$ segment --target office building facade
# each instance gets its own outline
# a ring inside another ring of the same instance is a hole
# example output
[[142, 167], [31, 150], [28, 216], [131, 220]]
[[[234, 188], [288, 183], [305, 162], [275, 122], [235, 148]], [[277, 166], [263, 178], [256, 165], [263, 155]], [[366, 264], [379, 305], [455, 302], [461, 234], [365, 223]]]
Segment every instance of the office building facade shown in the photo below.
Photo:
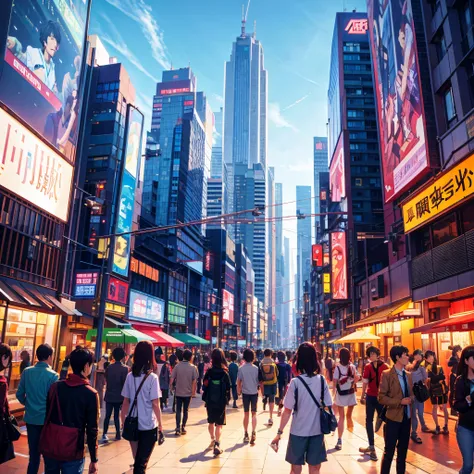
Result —
[[[328, 172], [329, 168], [328, 153], [328, 146], [327, 137], [314, 137], [313, 143], [314, 163], [314, 186], [313, 190], [314, 194], [314, 213], [317, 214], [321, 213], [320, 198], [321, 200], [320, 191], [321, 191], [319, 177], [321, 172]], [[320, 234], [319, 217], [315, 215], [315, 233], [316, 237]]]

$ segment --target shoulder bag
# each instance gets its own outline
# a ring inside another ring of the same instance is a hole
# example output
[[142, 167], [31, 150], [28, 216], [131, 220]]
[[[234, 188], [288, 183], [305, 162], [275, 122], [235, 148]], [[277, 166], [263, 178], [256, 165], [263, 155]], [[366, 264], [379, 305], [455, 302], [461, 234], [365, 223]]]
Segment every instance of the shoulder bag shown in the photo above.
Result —
[[[138, 412], [137, 399], [140, 392], [142, 388], [144, 383], [152, 371], [148, 371], [144, 378], [140, 384], [138, 389], [135, 394], [134, 400], [129, 411], [129, 413], [125, 419], [124, 423], [122, 436], [125, 440], [132, 441], [138, 441]], [[136, 416], [133, 416], [133, 412], [136, 407]]]
[[[342, 390], [339, 383], [339, 378], [336, 383], [336, 385], [337, 391], [340, 396], [349, 395], [355, 393], [355, 388], [352, 386], [350, 389]], [[337, 367], [338, 372], [339, 370], [339, 376], [341, 376], [342, 375], [340, 369], [338, 365]], [[350, 370], [348, 367], [348, 373], [345, 377], [348, 378], [349, 370]]]
[[301, 376], [296, 377], [301, 381], [307, 390], [313, 400], [320, 411], [320, 420], [321, 430], [322, 434], [329, 434], [337, 429], [338, 423], [336, 418], [332, 411], [332, 407], [327, 407], [324, 402], [324, 388], [325, 386], [323, 377], [320, 375], [321, 391], [320, 404], [307, 384]]

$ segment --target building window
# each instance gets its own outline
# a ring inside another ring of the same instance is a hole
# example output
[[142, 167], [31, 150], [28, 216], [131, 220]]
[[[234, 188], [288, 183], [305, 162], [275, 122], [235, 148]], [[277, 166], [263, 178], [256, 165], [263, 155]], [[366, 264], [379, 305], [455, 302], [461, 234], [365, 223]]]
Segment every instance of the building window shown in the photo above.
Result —
[[433, 233], [433, 246], [435, 247], [451, 240], [459, 236], [456, 219], [456, 215], [457, 214], [453, 213], [442, 219], [432, 225]]
[[449, 127], [451, 123], [456, 117], [456, 114], [453, 94], [452, 87], [449, 87], [444, 94], [444, 100], [447, 122]]
[[462, 209], [461, 214], [462, 230], [464, 233], [474, 229], [474, 202], [471, 202]]
[[436, 44], [436, 48], [438, 59], [439, 63], [445, 55], [447, 51], [447, 46], [446, 39], [443, 33], [442, 33], [437, 40], [435, 44]]
[[361, 178], [355, 178], [355, 186], [361, 187], [362, 185], [363, 187], [363, 179]]

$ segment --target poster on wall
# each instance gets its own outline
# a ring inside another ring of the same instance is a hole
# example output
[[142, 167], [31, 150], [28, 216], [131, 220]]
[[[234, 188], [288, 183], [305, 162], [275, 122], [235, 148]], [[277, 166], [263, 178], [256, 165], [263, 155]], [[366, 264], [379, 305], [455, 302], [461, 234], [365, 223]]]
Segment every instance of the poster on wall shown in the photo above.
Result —
[[110, 277], [108, 283], [107, 300], [115, 302], [125, 305], [127, 304], [128, 291], [129, 287], [129, 283], [125, 282], [113, 277]]
[[331, 279], [332, 299], [337, 300], [344, 300], [348, 298], [347, 273], [347, 253], [346, 236], [345, 232], [333, 232], [331, 235]]
[[234, 322], [234, 295], [228, 291], [224, 290], [222, 291], [223, 295], [223, 309], [222, 307], [223, 315], [223, 321], [227, 323], [233, 324]]
[[69, 161], [74, 162], [78, 128], [78, 115], [80, 108], [80, 78], [89, 0], [15, 0], [12, 11], [4, 60], [5, 64], [0, 80], [0, 100], [49, 142], [57, 150], [64, 154]]
[[331, 202], [340, 202], [346, 197], [345, 174], [344, 151], [344, 132], [341, 132], [330, 166], [330, 184]]
[[385, 198], [385, 202], [389, 202], [398, 196], [430, 169], [425, 139], [425, 128], [414, 24], [411, 4], [411, 0], [368, 0], [369, 33], [374, 67], [374, 78], [378, 115], [378, 123], [381, 151]]

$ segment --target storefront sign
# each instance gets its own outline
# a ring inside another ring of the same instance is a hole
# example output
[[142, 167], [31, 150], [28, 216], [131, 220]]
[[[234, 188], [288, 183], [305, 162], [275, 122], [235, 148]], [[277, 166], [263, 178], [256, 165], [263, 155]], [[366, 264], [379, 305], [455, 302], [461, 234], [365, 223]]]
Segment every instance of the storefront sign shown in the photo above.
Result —
[[76, 275], [75, 280], [74, 297], [79, 298], [94, 298], [96, 294], [99, 272], [77, 272]]
[[331, 293], [330, 278], [330, 274], [328, 273], [324, 273], [323, 276], [323, 290], [325, 294], [329, 294]]
[[344, 300], [348, 298], [347, 275], [347, 255], [346, 236], [345, 232], [333, 232], [331, 235], [331, 258], [332, 262], [331, 266], [332, 282], [332, 298], [335, 300]]
[[123, 315], [126, 313], [126, 307], [118, 304], [114, 304], [112, 303], [106, 302], [105, 309], [109, 312], [119, 313]]
[[129, 319], [133, 319], [161, 324], [164, 324], [165, 302], [158, 298], [150, 296], [144, 293], [139, 292], [135, 290], [130, 290]]
[[345, 29], [345, 31], [349, 34], [364, 34], [367, 32], [368, 28], [368, 20], [366, 19], [351, 19], [348, 23]]
[[313, 266], [318, 267], [322, 267], [323, 263], [323, 254], [322, 245], [320, 244], [314, 244], [316, 245], [312, 245], [312, 258]]
[[464, 199], [474, 194], [474, 154], [467, 159], [455, 166], [445, 173], [423, 191], [403, 205], [403, 215], [405, 232], [411, 231], [425, 224], [452, 207]]
[[129, 283], [125, 282], [113, 277], [110, 277], [108, 286], [107, 299], [110, 301], [116, 302], [125, 305], [127, 304], [127, 300], [129, 285]]
[[151, 266], [137, 259], [132, 257], [130, 264], [130, 268], [132, 272], [139, 274], [147, 278], [157, 282], [159, 281], [159, 270], [154, 268]]
[[67, 221], [73, 172], [73, 167], [57, 153], [50, 148], [19, 122], [2, 109], [0, 107], [0, 185], [28, 201], [41, 209], [63, 221]]

